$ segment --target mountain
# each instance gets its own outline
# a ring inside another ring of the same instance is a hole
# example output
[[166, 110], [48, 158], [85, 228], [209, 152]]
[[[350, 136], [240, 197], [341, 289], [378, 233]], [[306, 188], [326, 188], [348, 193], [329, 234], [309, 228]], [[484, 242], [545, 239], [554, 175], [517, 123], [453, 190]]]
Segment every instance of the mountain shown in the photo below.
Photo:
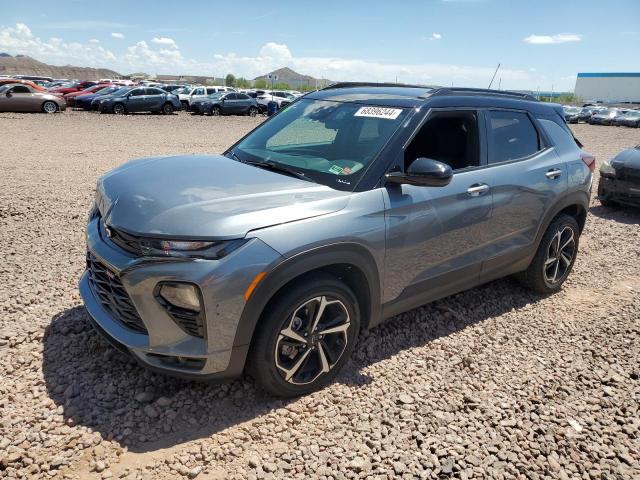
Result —
[[278, 79], [274, 83], [285, 83], [289, 85], [293, 88], [300, 88], [301, 86], [305, 86], [316, 87], [314, 86], [322, 87], [335, 82], [325, 79], [317, 79], [311, 76], [298, 73], [287, 67], [284, 67], [255, 78], [254, 81], [263, 79], [269, 82], [268, 75], [276, 75]]
[[40, 62], [28, 56], [22, 55], [13, 56], [6, 53], [0, 53], [0, 75], [28, 75], [87, 80], [93, 80], [103, 78], [120, 78], [120, 74], [112, 70], [101, 68], [78, 67], [69, 65], [65, 66], [55, 66]]

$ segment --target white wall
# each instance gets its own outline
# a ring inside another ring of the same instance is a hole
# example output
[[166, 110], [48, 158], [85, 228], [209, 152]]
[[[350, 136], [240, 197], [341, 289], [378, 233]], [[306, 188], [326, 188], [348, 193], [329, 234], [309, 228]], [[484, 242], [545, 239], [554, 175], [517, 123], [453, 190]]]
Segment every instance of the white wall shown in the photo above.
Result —
[[640, 103], [640, 77], [578, 77], [576, 82], [575, 95], [586, 101], [589, 100], [601, 100], [607, 102], [636, 102]]

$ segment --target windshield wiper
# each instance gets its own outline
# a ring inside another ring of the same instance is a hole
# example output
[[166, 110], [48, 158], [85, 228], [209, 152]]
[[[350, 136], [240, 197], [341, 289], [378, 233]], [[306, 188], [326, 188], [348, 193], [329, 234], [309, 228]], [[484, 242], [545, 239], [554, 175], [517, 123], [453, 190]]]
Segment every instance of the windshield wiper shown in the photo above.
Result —
[[300, 179], [308, 181], [313, 182], [309, 177], [302, 173], [294, 169], [290, 168], [286, 166], [270, 160], [266, 160], [264, 161], [247, 161], [243, 162], [257, 167], [271, 170], [281, 172]]

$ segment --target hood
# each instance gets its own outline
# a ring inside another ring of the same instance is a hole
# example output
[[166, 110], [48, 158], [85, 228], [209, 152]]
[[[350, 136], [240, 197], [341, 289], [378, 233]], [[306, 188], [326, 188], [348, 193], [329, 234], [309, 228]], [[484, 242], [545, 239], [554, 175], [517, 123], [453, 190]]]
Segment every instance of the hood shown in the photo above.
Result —
[[220, 155], [185, 155], [181, 156], [142, 159], [127, 163], [106, 174], [98, 181], [97, 200], [99, 210], [108, 225], [132, 234], [169, 237], [177, 239], [227, 239], [244, 237], [251, 230], [327, 214], [340, 210], [347, 205], [350, 193], [334, 190], [326, 186], [298, 179], [238, 162]]
[[611, 162], [611, 166], [617, 169], [625, 168], [630, 169], [635, 169], [640, 170], [640, 144], [639, 146], [625, 150], [621, 152], [614, 157]]

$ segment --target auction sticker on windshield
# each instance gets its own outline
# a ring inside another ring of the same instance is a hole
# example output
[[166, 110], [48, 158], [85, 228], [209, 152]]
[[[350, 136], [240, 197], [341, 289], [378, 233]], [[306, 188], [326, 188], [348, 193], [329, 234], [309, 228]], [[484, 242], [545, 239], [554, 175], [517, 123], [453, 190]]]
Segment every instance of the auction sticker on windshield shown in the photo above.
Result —
[[402, 111], [402, 109], [389, 108], [385, 107], [379, 107], [368, 106], [362, 107], [353, 115], [359, 117], [364, 117], [381, 118], [394, 120], [399, 116]]

